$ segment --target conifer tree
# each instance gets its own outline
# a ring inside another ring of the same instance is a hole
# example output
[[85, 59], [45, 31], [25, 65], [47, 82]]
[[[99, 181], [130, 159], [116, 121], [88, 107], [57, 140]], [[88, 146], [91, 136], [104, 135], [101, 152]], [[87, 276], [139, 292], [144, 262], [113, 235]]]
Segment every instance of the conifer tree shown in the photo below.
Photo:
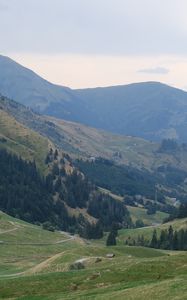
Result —
[[157, 234], [156, 229], [154, 229], [151, 241], [150, 246], [150, 247], [155, 248], [157, 248], [158, 244]]
[[109, 234], [107, 239], [106, 244], [108, 246], [116, 245], [116, 233], [112, 230]]

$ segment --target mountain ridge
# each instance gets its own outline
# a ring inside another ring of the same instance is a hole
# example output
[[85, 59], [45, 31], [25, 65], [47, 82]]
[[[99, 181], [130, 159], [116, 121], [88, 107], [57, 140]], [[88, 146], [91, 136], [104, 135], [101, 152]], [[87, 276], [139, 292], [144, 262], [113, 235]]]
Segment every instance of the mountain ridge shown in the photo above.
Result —
[[[1, 108], [15, 119], [26, 127], [35, 131], [52, 142], [56, 147], [61, 149], [75, 159], [80, 158], [88, 159], [91, 157], [102, 157], [111, 160], [120, 165], [130, 165], [140, 169], [154, 170], [163, 165], [169, 164], [177, 168], [186, 169], [187, 163], [187, 157], [185, 147], [175, 152], [159, 152], [160, 145], [157, 143], [148, 141], [138, 137], [127, 136], [115, 134], [103, 130], [99, 130], [82, 124], [64, 120], [56, 119], [57, 118], [42, 115], [19, 103], [4, 97], [0, 97], [0, 104]], [[181, 155], [183, 159], [181, 161]]]
[[0, 56], [0, 92], [4, 95], [34, 109], [35, 111], [69, 121], [78, 122], [93, 127], [113, 132], [118, 134], [136, 136], [149, 140], [159, 141], [164, 138], [171, 138], [176, 139], [182, 142], [187, 142], [186, 129], [187, 131], [187, 92], [168, 86], [168, 85], [153, 81], [108, 87], [103, 87], [83, 89], [71, 89], [66, 87], [55, 85], [42, 78], [32, 71], [26, 68], [6, 57]]

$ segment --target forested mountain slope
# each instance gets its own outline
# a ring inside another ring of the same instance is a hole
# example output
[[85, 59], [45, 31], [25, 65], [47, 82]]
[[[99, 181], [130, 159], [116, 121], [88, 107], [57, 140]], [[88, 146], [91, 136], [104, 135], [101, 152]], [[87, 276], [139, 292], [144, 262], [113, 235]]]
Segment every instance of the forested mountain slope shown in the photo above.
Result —
[[154, 170], [161, 166], [167, 165], [171, 165], [176, 168], [182, 169], [186, 169], [187, 165], [187, 152], [185, 144], [183, 146], [171, 147], [166, 145], [165, 149], [159, 144], [147, 141], [143, 139], [129, 136], [117, 135], [101, 130], [85, 126], [81, 124], [57, 119], [41, 115], [26, 107], [1, 95], [0, 100], [0, 106], [2, 111], [15, 119], [25, 127], [30, 128], [41, 135], [48, 138], [57, 147], [70, 154], [74, 158], [79, 158], [102, 157], [114, 161], [118, 164], [130, 165], [138, 169], [142, 169]]

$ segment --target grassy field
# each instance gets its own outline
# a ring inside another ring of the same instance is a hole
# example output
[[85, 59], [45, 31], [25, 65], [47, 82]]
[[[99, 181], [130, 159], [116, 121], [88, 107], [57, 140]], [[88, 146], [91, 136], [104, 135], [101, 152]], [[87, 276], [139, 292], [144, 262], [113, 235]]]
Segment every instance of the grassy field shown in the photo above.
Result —
[[[1, 212], [0, 215], [0, 276], [14, 274], [25, 271], [30, 269], [41, 262], [60, 252], [62, 248], [66, 248], [67, 244], [71, 244], [70, 237], [64, 234], [57, 232], [53, 233], [42, 229], [41, 227], [32, 225], [27, 223], [11, 217]], [[63, 247], [61, 245], [60, 241], [63, 241], [67, 239], [67, 243], [62, 243]]]
[[[20, 221], [1, 213], [0, 220], [0, 299], [15, 299], [30, 300], [49, 299], [53, 300], [62, 299], [136, 299], [154, 300], [187, 299], [187, 288], [186, 284], [187, 276], [187, 253], [178, 251], [166, 251], [140, 247], [132, 247], [124, 246], [122, 242], [125, 233], [120, 230], [119, 235], [118, 245], [114, 247], [106, 247], [104, 241], [86, 241], [76, 236], [68, 236], [64, 233], [46, 231], [37, 226]], [[182, 219], [179, 223], [175, 222], [176, 226], [187, 226]], [[107, 253], [115, 253], [115, 258], [107, 258]], [[79, 263], [80, 265], [78, 270], [74, 267]], [[145, 231], [151, 228], [145, 228], [141, 230]], [[135, 228], [134, 233], [139, 230]]]
[[132, 218], [132, 219], [134, 223], [137, 219], [141, 219], [144, 223], [145, 224], [149, 226], [150, 225], [159, 224], [163, 222], [163, 220], [167, 218], [168, 216], [168, 214], [163, 212], [158, 211], [154, 214], [153, 215], [149, 215], [147, 214], [147, 210], [143, 208], [137, 207], [127, 206], [128, 209]]
[[0, 109], [0, 148], [4, 148], [18, 155], [25, 159], [30, 160], [35, 160], [38, 165], [43, 171], [45, 167], [44, 162], [50, 145], [48, 140], [32, 130], [27, 128], [17, 121], [11, 116], [7, 113]]

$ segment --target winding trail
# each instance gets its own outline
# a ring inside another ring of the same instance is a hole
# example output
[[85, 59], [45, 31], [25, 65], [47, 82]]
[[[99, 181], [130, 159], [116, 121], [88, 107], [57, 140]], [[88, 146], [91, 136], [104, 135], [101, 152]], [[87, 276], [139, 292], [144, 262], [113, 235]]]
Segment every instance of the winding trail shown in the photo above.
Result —
[[[43, 269], [47, 267], [50, 263], [54, 261], [58, 258], [62, 256], [66, 251], [65, 251], [58, 253], [50, 257], [31, 268], [25, 271], [11, 274], [4, 275], [0, 275], [0, 279], [7, 278], [12, 278], [25, 275], [29, 275], [34, 274], [41, 271]], [[42, 245], [55, 245], [67, 242], [73, 240], [77, 239], [77, 240], [81, 239], [79, 237], [73, 236], [66, 232], [61, 231], [60, 233], [67, 236], [67, 239], [63, 239], [52, 243], [18, 243], [18, 244], [9, 242], [11, 243], [0, 241], [0, 243], [14, 244], [19, 245], [31, 245], [35, 246]], [[10, 232], [18, 229], [19, 228], [15, 228], [13, 229], [4, 231], [3, 233]]]
[[12, 274], [2, 275], [1, 274], [0, 279], [3, 278], [11, 278], [20, 276], [25, 275], [29, 275], [34, 274], [38, 272], [42, 271], [42, 269], [46, 268], [50, 263], [54, 261], [58, 258], [62, 256], [65, 252], [66, 251], [56, 254], [49, 258], [25, 271], [17, 273]]
[[40, 263], [28, 270], [24, 272], [25, 275], [34, 274], [41, 271], [45, 268], [52, 262], [54, 261], [58, 258], [62, 256], [66, 251], [56, 254], [53, 256]]
[[[2, 244], [15, 245], [21, 245], [25, 246], [27, 245], [36, 246], [40, 246], [55, 245], [63, 243], [71, 240], [75, 240], [76, 238], [76, 237], [71, 235], [66, 232], [60, 231], [60, 233], [67, 236], [67, 239], [63, 239], [55, 242], [48, 242], [44, 243], [40, 242], [41, 243], [35, 242], [30, 243], [28, 242], [18, 242], [20, 243], [9, 241], [8, 240], [6, 241], [0, 240], [1, 245]], [[0, 234], [7, 233], [14, 231], [20, 228], [17, 227], [16, 228], [8, 230], [1, 232], [0, 233]]]
[[0, 231], [0, 235], [1, 234], [12, 232], [18, 229], [18, 227], [15, 227], [15, 228], [3, 231]]

